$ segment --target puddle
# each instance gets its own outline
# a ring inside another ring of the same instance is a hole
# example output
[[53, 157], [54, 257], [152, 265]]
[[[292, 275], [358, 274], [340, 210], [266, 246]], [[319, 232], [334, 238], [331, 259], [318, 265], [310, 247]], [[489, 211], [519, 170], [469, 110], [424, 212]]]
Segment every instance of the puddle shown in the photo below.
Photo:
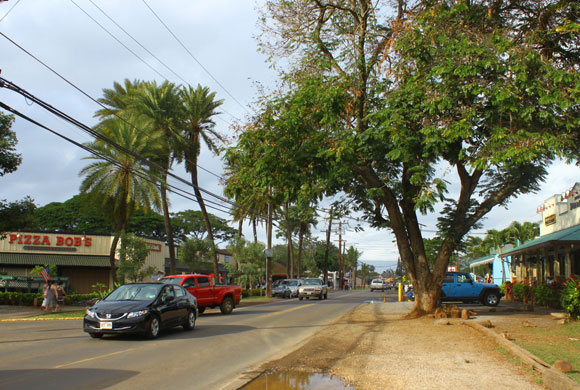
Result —
[[354, 390], [354, 387], [345, 385], [340, 379], [325, 374], [291, 371], [289, 372], [281, 372], [261, 375], [249, 383], [238, 390]]

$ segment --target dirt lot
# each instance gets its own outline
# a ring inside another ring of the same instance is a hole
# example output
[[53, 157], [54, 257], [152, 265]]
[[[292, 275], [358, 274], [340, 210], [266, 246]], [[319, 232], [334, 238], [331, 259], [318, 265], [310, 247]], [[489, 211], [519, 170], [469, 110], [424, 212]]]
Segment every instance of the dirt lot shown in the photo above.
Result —
[[[362, 305], [314, 337], [294, 352], [279, 360], [267, 363], [260, 369], [269, 372], [295, 370], [305, 372], [320, 372], [341, 378], [344, 382], [361, 390], [370, 389], [436, 389], [443, 388], [476, 389], [499, 388], [524, 389], [542, 389], [538, 376], [526, 368], [478, 331], [457, 321], [447, 325], [445, 321], [426, 318], [409, 320], [402, 317], [410, 310], [410, 302], [396, 303], [378, 303]], [[513, 337], [520, 337], [519, 331], [523, 317], [513, 313], [489, 313], [485, 307], [486, 313], [473, 321], [488, 319], [495, 323], [497, 332], [506, 332]], [[531, 323], [545, 321], [542, 326], [557, 326], [554, 320], [543, 314], [537, 314], [539, 319], [533, 319], [529, 313], [522, 313]]]

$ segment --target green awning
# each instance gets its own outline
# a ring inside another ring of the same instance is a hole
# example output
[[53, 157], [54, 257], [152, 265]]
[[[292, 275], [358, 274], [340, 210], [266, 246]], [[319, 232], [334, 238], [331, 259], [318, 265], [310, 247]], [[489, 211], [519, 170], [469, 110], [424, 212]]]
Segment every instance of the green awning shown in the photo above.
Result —
[[580, 224], [575, 226], [542, 236], [536, 239], [527, 242], [500, 255], [502, 257], [510, 256], [539, 249], [548, 246], [571, 244], [580, 244]]
[[473, 260], [469, 262], [469, 266], [472, 267], [493, 263], [494, 257], [496, 256], [485, 256]]
[[0, 264], [13, 265], [27, 265], [31, 266], [40, 265], [75, 266], [98, 267], [110, 267], [109, 256], [90, 256], [74, 255], [52, 254], [40, 254], [18, 253], [0, 253]]

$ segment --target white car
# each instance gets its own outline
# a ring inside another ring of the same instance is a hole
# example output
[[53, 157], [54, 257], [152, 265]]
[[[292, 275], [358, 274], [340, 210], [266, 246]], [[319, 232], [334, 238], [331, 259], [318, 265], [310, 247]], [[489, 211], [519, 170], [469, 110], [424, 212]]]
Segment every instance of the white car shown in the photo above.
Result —
[[327, 299], [328, 293], [328, 288], [321, 279], [317, 278], [307, 278], [302, 280], [302, 284], [298, 290], [298, 294], [299, 300], [303, 300], [303, 298], [309, 299], [311, 297], [316, 297], [320, 300], [323, 299]]
[[371, 281], [370, 287], [370, 291], [373, 292], [374, 290], [378, 290], [385, 291], [387, 288], [386, 283], [381, 279], [375, 279]]

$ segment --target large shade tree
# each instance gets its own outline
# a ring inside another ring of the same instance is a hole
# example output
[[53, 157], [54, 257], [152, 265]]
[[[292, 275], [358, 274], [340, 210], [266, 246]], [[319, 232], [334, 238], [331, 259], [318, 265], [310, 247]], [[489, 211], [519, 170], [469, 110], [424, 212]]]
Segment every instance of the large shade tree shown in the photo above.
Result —
[[[575, 1], [445, 1], [411, 2], [400, 0], [391, 20], [384, 8], [388, 2], [364, 0], [305, 1], [291, 2], [280, 0], [266, 2], [263, 49], [273, 56], [289, 56], [288, 91], [266, 105], [260, 114], [261, 128], [252, 128], [242, 136], [238, 145], [261, 151], [256, 178], [293, 176], [292, 167], [303, 166], [314, 179], [325, 181], [327, 193], [345, 191], [374, 226], [392, 229], [402, 261], [415, 289], [414, 316], [433, 311], [440, 301], [440, 288], [451, 255], [466, 234], [495, 206], [507, 204], [514, 196], [539, 190], [551, 160], [571, 150], [579, 127], [578, 34], [573, 34], [579, 20]], [[432, 267], [427, 260], [419, 219], [421, 215], [435, 212], [437, 203], [442, 203], [438, 226], [442, 240]], [[274, 149], [281, 164], [271, 160]], [[458, 189], [448, 187], [451, 181], [458, 184]]]

